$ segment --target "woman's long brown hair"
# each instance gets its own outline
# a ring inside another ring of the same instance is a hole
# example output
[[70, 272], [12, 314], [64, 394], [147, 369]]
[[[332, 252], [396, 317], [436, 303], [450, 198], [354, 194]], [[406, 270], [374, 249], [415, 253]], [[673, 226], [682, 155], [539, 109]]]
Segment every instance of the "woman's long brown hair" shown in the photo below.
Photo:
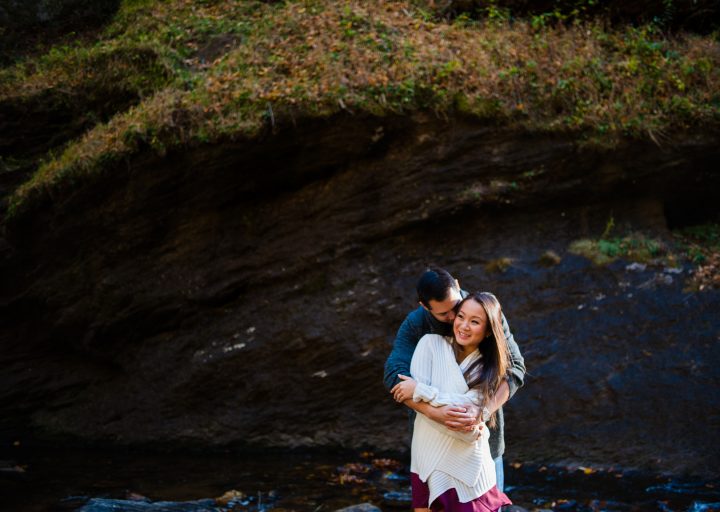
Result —
[[[478, 346], [482, 358], [473, 363], [465, 370], [464, 375], [469, 388], [477, 388], [481, 391], [484, 405], [495, 394], [504, 380], [509, 366], [509, 352], [503, 328], [501, 307], [499, 302], [493, 294], [486, 292], [475, 292], [463, 299], [458, 306], [458, 311], [466, 301], [473, 300], [482, 306], [487, 315], [491, 332]], [[496, 423], [496, 416], [494, 412], [489, 422], [489, 426], [494, 427]], [[453, 348], [457, 351], [460, 347], [453, 338]]]

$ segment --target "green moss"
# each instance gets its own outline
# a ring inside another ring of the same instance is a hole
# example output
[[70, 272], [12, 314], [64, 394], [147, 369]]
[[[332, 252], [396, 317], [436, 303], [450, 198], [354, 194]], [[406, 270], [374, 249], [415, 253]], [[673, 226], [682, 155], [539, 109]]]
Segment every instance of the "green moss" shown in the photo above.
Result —
[[706, 224], [691, 226], [678, 230], [674, 233], [681, 249], [690, 260], [695, 263], [702, 264], [716, 256], [720, 253], [720, 224], [714, 223], [708, 223]]
[[675, 258], [663, 242], [657, 239], [648, 237], [640, 233], [632, 233], [622, 237], [591, 239], [583, 239], [572, 242], [569, 247], [569, 251], [592, 260], [596, 265], [605, 265], [619, 258], [631, 261], [646, 263], [660, 260], [671, 262]]

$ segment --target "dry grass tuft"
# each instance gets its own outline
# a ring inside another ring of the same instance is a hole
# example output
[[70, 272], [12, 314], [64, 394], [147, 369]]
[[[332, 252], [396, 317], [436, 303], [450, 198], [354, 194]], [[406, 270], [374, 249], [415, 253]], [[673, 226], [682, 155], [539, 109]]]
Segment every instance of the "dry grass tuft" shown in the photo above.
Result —
[[503, 257], [492, 260], [485, 264], [484, 268], [486, 272], [491, 273], [503, 273], [509, 269], [512, 265], [512, 258]]

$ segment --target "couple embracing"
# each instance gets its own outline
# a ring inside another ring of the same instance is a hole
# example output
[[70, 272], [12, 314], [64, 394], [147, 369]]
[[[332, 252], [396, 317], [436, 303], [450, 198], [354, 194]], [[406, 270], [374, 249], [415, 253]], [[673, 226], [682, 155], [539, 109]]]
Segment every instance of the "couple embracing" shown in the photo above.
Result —
[[427, 510], [451, 512], [494, 512], [511, 503], [503, 491], [504, 426], [502, 406], [523, 383], [525, 372], [524, 361], [495, 296], [485, 292], [468, 293], [461, 289], [458, 282], [445, 269], [430, 267], [421, 277], [417, 285], [420, 307], [410, 313], [401, 325], [394, 341], [392, 351], [385, 364], [384, 382], [396, 401], [410, 407], [413, 434], [411, 453], [412, 506], [417, 511]]

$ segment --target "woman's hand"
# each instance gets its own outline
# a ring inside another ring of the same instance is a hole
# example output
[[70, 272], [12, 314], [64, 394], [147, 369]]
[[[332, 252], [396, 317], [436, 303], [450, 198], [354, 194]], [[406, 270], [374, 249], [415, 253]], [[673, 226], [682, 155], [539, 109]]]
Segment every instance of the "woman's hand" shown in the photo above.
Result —
[[444, 422], [445, 426], [451, 430], [462, 432], [467, 432], [472, 431], [477, 427], [481, 431], [484, 425], [478, 418], [480, 412], [477, 406], [471, 404], [467, 404], [463, 410], [459, 410], [456, 408], [449, 410], [447, 414], [451, 417]]
[[402, 380], [389, 391], [392, 393], [395, 400], [400, 403], [404, 402], [405, 400], [412, 399], [416, 385], [416, 381], [410, 377], [398, 373], [398, 377]]

